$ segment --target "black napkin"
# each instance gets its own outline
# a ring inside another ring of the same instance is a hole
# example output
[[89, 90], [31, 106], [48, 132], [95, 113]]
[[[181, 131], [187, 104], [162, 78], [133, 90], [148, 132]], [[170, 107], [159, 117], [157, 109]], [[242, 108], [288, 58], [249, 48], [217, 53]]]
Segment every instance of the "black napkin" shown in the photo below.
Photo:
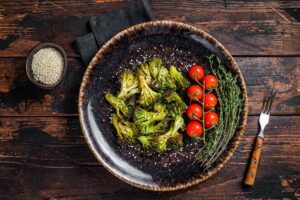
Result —
[[127, 6], [120, 9], [109, 12], [101, 16], [97, 16], [91, 17], [89, 23], [91, 27], [92, 32], [83, 36], [79, 37], [75, 39], [75, 46], [80, 55], [82, 60], [85, 65], [88, 65], [90, 61], [95, 54], [101, 46], [113, 36], [119, 32], [130, 26], [140, 23], [148, 21], [155, 20], [148, 0], [141, 0], [137, 2], [132, 3]]

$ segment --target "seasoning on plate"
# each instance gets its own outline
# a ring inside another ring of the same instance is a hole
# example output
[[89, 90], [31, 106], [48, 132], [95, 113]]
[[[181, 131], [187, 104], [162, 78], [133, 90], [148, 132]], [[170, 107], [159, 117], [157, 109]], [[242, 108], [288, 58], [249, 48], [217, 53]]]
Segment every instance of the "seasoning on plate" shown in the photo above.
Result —
[[64, 60], [63, 56], [56, 48], [48, 47], [47, 48], [43, 48], [41, 49], [33, 55], [31, 69], [32, 67], [32, 73], [35, 80], [44, 84], [51, 85], [57, 83], [60, 79], [63, 74], [64, 68]]

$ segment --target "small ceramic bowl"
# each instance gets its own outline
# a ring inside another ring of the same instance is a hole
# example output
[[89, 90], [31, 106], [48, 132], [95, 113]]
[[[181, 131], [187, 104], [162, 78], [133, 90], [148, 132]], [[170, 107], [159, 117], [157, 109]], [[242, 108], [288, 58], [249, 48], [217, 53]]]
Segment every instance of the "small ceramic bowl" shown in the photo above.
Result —
[[[58, 85], [63, 79], [65, 75], [67, 68], [67, 57], [65, 52], [63, 48], [56, 44], [52, 43], [41, 43], [33, 48], [29, 54], [27, 58], [26, 65], [26, 72], [28, 77], [30, 81], [39, 87], [45, 89], [51, 89]], [[56, 83], [52, 84], [45, 84], [38, 81], [34, 78], [32, 70], [32, 61], [34, 54], [38, 52], [41, 49], [45, 48], [49, 48], [50, 47], [57, 49], [61, 54], [63, 58], [64, 62], [64, 66], [62, 74], [60, 78]]]

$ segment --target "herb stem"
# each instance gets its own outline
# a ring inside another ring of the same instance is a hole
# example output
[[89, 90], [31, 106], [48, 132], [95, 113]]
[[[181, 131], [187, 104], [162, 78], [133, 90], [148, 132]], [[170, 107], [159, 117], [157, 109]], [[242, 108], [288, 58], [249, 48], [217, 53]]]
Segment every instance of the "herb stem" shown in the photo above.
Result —
[[[226, 149], [228, 144], [234, 135], [235, 131], [238, 127], [239, 123], [239, 118], [242, 108], [243, 100], [240, 88], [237, 82], [237, 78], [233, 76], [233, 74], [222, 65], [219, 58], [212, 55], [208, 57], [209, 65], [213, 74], [217, 77], [218, 81], [218, 86], [214, 90], [218, 98], [219, 104], [219, 123], [210, 128], [205, 129], [204, 124], [204, 113], [202, 124], [203, 122], [204, 138], [204, 146], [200, 149], [196, 155], [195, 163], [196, 162], [200, 163], [200, 166], [207, 170], [222, 154]], [[209, 129], [214, 128], [214, 132], [211, 132], [207, 138], [205, 136], [206, 131], [211, 130]], [[216, 66], [214, 66], [214, 60], [217, 59]], [[204, 109], [204, 102], [203, 104], [203, 111]]]

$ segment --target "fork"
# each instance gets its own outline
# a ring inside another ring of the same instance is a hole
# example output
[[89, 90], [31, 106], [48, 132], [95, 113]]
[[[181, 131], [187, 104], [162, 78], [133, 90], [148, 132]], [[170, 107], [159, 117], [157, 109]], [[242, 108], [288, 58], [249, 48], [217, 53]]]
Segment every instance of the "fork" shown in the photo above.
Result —
[[260, 129], [260, 131], [256, 139], [255, 145], [251, 156], [250, 164], [248, 168], [244, 182], [244, 184], [251, 186], [254, 185], [255, 180], [257, 172], [260, 156], [264, 139], [264, 130], [269, 121], [271, 108], [276, 95], [276, 90], [272, 89], [268, 89], [264, 96], [264, 98], [262, 108], [259, 119]]

